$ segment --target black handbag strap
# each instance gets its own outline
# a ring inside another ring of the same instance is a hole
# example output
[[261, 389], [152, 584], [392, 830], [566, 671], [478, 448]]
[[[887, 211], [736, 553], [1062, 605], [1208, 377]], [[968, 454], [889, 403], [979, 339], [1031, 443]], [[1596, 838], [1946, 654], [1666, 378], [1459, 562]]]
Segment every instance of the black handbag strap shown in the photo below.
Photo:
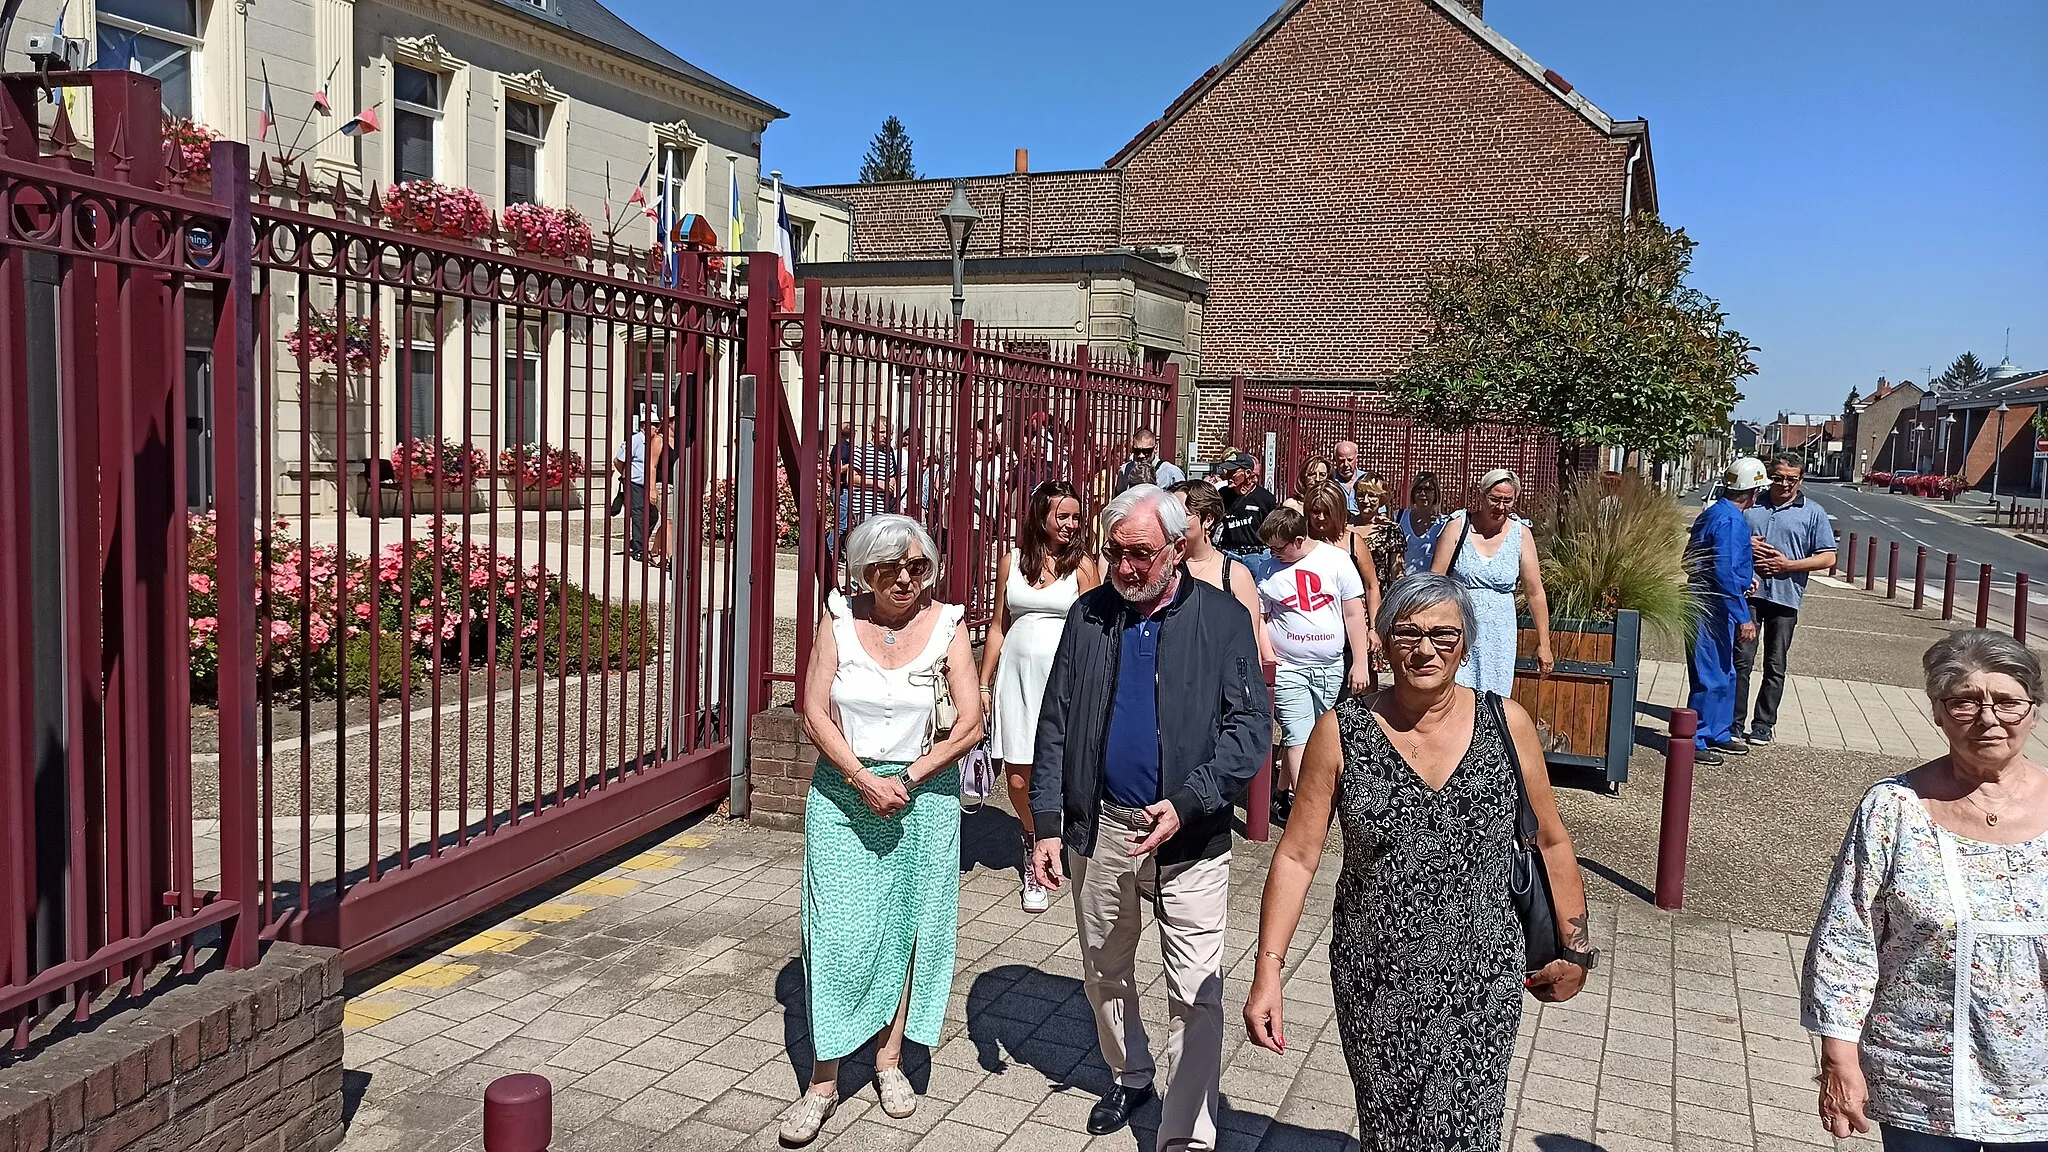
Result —
[[1484, 694], [1485, 703], [1505, 745], [1507, 761], [1514, 780], [1517, 802], [1516, 821], [1516, 839], [1524, 847], [1535, 851], [1537, 839], [1537, 822], [1528, 796], [1520, 758], [1513, 736], [1506, 719], [1502, 697], [1490, 691]]
[[1461, 554], [1469, 537], [1471, 525], [1471, 515], [1468, 511], [1460, 517], [1462, 526], [1458, 541], [1453, 553], [1453, 567]]

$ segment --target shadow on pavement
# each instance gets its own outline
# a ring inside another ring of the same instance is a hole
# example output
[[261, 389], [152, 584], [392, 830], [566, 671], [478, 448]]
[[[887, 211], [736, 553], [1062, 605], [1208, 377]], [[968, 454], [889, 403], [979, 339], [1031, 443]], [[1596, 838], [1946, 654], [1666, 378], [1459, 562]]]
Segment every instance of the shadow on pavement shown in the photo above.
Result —
[[[811, 1083], [815, 1056], [811, 1040], [803, 961], [798, 957], [786, 962], [776, 977], [776, 997], [784, 1015], [784, 1051], [793, 1075], [792, 1100]], [[850, 1099], [870, 1086], [874, 1078], [874, 1043], [872, 1039], [841, 1060], [838, 1078], [841, 1099]], [[903, 1070], [921, 1096], [928, 1091], [931, 1071], [929, 1050], [906, 1038], [903, 1053]]]
[[1021, 822], [1014, 815], [1000, 807], [993, 798], [962, 817], [960, 871], [964, 874], [980, 868], [996, 871], [1017, 870], [1024, 862]]

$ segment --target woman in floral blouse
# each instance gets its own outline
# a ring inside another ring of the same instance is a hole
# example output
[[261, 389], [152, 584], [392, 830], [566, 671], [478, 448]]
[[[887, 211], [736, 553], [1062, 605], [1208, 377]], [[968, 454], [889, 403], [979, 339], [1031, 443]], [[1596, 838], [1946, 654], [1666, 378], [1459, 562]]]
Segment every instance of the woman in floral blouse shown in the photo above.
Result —
[[1822, 1037], [1819, 1111], [1823, 1127], [1839, 1139], [1878, 1122], [1886, 1148], [1898, 1152], [2048, 1151], [2048, 843], [2048, 774], [2024, 754], [2044, 694], [2042, 662], [2022, 644], [1996, 632], [1956, 631], [1934, 644], [1923, 657], [1926, 689], [1950, 754], [1870, 788], [1851, 823], [1807, 955], [1802, 1003], [1804, 1026]]

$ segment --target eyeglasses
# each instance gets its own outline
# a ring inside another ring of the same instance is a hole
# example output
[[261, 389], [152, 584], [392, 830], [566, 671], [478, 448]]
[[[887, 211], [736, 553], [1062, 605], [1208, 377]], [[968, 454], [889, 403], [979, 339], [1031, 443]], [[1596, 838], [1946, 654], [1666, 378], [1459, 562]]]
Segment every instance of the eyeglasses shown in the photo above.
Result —
[[1771, 483], [1774, 485], [1797, 485], [1804, 478], [1799, 475], [1779, 475], [1771, 477]]
[[915, 583], [924, 583], [933, 573], [933, 562], [928, 558], [921, 557], [907, 561], [901, 560], [887, 561], [870, 566], [866, 571], [866, 583], [871, 587], [882, 587], [896, 583], [902, 576], [907, 575]]
[[1393, 645], [1408, 651], [1418, 650], [1426, 639], [1437, 652], [1447, 651], [1456, 647], [1462, 642], [1465, 634], [1462, 628], [1448, 626], [1426, 630], [1414, 626], [1403, 625], [1394, 627], [1390, 635]]
[[1998, 723], [2006, 725], [2015, 724], [2025, 719], [2034, 709], [2034, 703], [2029, 700], [2004, 699], [1987, 701], [1964, 697], [1949, 697], [1940, 701], [1943, 710], [1952, 719], [1960, 723], [1974, 723], [1987, 709]]
[[1112, 543], [1104, 545], [1102, 552], [1104, 558], [1110, 565], [1117, 565], [1127, 560], [1139, 569], [1148, 568], [1168, 549], [1157, 549], [1126, 547]]
[[1153, 456], [1156, 452], [1156, 448], [1132, 448], [1130, 452], [1133, 459], [1147, 459]]

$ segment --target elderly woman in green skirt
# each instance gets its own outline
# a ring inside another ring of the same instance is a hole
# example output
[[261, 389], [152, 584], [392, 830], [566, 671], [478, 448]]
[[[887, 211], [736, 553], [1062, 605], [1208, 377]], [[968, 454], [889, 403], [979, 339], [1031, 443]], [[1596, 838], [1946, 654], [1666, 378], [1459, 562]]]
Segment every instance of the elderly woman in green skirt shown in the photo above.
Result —
[[[807, 803], [802, 926], [814, 1064], [811, 1087], [782, 1120], [781, 1140], [792, 1146], [811, 1142], [839, 1103], [838, 1062], [873, 1038], [879, 1103], [892, 1118], [909, 1117], [918, 1100], [900, 1065], [905, 1037], [931, 1048], [938, 1043], [954, 972], [958, 908], [960, 823], [958, 760], [979, 742], [983, 728], [977, 676], [960, 606], [938, 603], [930, 592], [935, 572], [934, 545], [922, 527], [906, 516], [879, 515], [864, 520], [846, 540], [844, 559], [857, 594], [830, 598], [831, 627], [818, 633], [806, 679], [805, 731], [820, 753]], [[941, 684], [958, 707], [951, 732], [935, 733], [931, 722]]]

